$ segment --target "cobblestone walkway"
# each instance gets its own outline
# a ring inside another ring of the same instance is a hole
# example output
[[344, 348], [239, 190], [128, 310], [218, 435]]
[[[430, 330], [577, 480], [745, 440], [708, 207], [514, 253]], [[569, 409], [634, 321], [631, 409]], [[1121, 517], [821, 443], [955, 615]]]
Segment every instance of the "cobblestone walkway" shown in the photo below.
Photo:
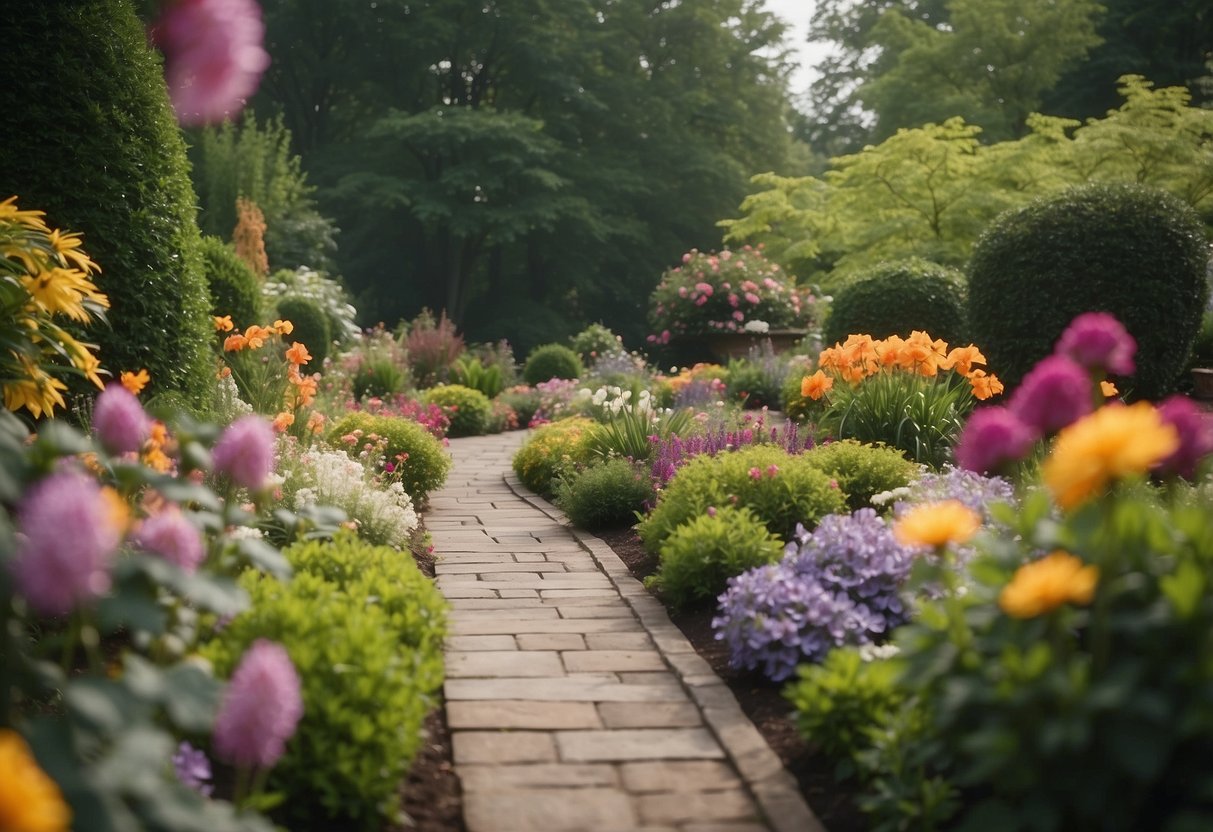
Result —
[[573, 529], [553, 506], [533, 496], [513, 478], [509, 461], [525, 433], [452, 440], [454, 463], [446, 488], [433, 494], [425, 516], [438, 557], [438, 585], [453, 607], [446, 653], [446, 706], [468, 832], [621, 832], [632, 829], [653, 832], [824, 832], [786, 771], [739, 708], [734, 697], [612, 551], [598, 539]]

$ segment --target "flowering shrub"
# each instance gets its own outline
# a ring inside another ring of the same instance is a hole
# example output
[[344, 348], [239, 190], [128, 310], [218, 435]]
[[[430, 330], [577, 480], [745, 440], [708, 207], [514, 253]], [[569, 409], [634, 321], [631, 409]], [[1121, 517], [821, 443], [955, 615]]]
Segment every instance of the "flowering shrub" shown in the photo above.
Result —
[[995, 522], [993, 506], [1000, 504], [1016, 505], [1014, 487], [1009, 480], [996, 476], [988, 477], [972, 471], [946, 464], [939, 472], [923, 472], [905, 487], [893, 489], [874, 496], [872, 502], [878, 505], [884, 505], [893, 500], [894, 516], [899, 516], [911, 508], [922, 504], [957, 501], [981, 515], [983, 522], [988, 525]]
[[766, 259], [759, 250], [746, 246], [739, 251], [723, 250], [718, 253], [703, 253], [693, 250], [683, 255], [682, 264], [664, 273], [651, 297], [650, 321], [655, 334], [648, 337], [649, 343], [668, 343], [673, 336], [742, 331], [764, 332], [768, 329], [807, 328], [813, 323], [814, 296], [807, 290], [797, 287], [792, 277], [781, 272], [780, 267]]
[[819, 445], [805, 452], [802, 459], [821, 470], [832, 478], [846, 496], [848, 508], [855, 510], [872, 505], [875, 494], [906, 486], [919, 473], [920, 467], [905, 459], [902, 451], [882, 446], [866, 445], [853, 440], [844, 440]]
[[813, 446], [812, 435], [801, 435], [797, 424], [789, 421], [781, 428], [771, 427], [768, 431], [763, 415], [752, 421], [747, 413], [742, 427], [731, 429], [724, 425], [683, 436], [676, 434], [658, 438], [650, 458], [650, 474], [655, 490], [659, 491], [665, 488], [678, 469], [697, 457], [710, 456], [733, 451], [756, 444], [770, 444], [780, 448], [790, 455], [798, 454]]
[[405, 340], [414, 381], [418, 387], [425, 388], [447, 379], [452, 366], [465, 350], [464, 338], [456, 332], [455, 324], [447, 317], [444, 309], [436, 322], [428, 309], [424, 309], [411, 323]]
[[617, 335], [601, 323], [593, 323], [570, 339], [570, 346], [579, 356], [584, 364], [593, 365], [601, 358], [609, 354], [615, 354], [623, 350], [622, 343], [622, 337]]
[[524, 485], [542, 496], [552, 496], [556, 478], [562, 473], [588, 463], [593, 458], [587, 442], [596, 424], [592, 420], [581, 417], [574, 417], [549, 424], [538, 429], [513, 457], [512, 468]]
[[352, 343], [350, 348], [337, 362], [338, 369], [350, 378], [351, 392], [356, 402], [368, 397], [383, 398], [394, 396], [403, 392], [410, 382], [409, 368], [407, 352], [403, 344], [380, 324], [368, 330]]
[[363, 412], [369, 415], [409, 420], [417, 423], [438, 440], [444, 440], [450, 427], [450, 418], [440, 405], [429, 403], [424, 403], [403, 394], [387, 397], [371, 397], [362, 402], [352, 401], [346, 403], [346, 410], [353, 412]]
[[543, 418], [541, 413], [542, 401], [542, 393], [536, 389], [525, 385], [518, 385], [505, 389], [496, 400], [508, 406], [514, 411], [519, 427], [528, 427], [540, 412], [539, 418]]
[[553, 378], [548, 381], [541, 382], [535, 385], [534, 390], [539, 394], [539, 408], [534, 411], [531, 422], [535, 424], [541, 424], [562, 418], [570, 414], [570, 406], [580, 390], [578, 382], [574, 379], [563, 379]]
[[491, 405], [488, 398], [478, 390], [456, 384], [441, 384], [424, 391], [423, 398], [424, 403], [440, 406], [451, 423], [447, 433], [453, 437], [473, 436], [486, 434]]
[[400, 483], [416, 505], [423, 506], [430, 492], [442, 486], [451, 467], [451, 459], [437, 439], [416, 422], [409, 419], [355, 412], [348, 414], [331, 427], [326, 437], [330, 445], [341, 448], [356, 456], [364, 452], [366, 442], [384, 441], [383, 446], [375, 445], [383, 455], [385, 467], [392, 465], [391, 477]]

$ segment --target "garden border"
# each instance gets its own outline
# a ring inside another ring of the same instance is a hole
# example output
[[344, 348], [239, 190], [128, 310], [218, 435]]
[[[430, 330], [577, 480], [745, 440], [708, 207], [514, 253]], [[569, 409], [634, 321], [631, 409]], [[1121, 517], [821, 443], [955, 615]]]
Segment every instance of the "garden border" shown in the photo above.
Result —
[[602, 540], [572, 525], [563, 511], [525, 487], [513, 472], [503, 474], [504, 483], [517, 496], [569, 530], [580, 546], [588, 552], [650, 635], [663, 660], [670, 666], [701, 712], [708, 728], [715, 736], [760, 807], [766, 820], [775, 832], [827, 832], [825, 827], [807, 804], [796, 781], [745, 714], [731, 691], [672, 622], [664, 606], [644, 588], [614, 551]]

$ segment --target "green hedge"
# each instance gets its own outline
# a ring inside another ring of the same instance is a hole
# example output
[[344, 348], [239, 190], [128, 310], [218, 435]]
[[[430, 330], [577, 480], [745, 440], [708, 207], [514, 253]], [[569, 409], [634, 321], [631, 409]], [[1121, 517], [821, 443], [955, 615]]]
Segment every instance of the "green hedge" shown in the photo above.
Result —
[[925, 330], [933, 337], [954, 344], [967, 338], [965, 299], [965, 279], [963, 273], [920, 259], [883, 263], [834, 293], [823, 335], [826, 346], [843, 341], [851, 334], [869, 334], [875, 339], [882, 339], [894, 334], [907, 338], [913, 330]]
[[231, 246], [218, 237], [202, 236], [201, 248], [204, 272], [211, 298], [211, 314], [219, 317], [229, 315], [237, 328], [242, 330], [253, 324], [261, 324], [259, 307], [260, 289], [258, 278]]

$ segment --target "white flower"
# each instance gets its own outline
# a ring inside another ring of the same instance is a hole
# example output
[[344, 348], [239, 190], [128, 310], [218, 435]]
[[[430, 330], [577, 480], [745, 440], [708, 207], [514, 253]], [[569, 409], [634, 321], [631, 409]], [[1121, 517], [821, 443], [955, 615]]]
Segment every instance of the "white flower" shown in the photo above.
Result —
[[883, 645], [866, 644], [859, 647], [858, 652], [862, 661], [867, 662], [891, 658], [899, 654], [900, 650], [896, 645], [891, 643]]
[[769, 323], [756, 319], [748, 321], [744, 324], [743, 330], [747, 332], [756, 333], [767, 333], [770, 328]]

